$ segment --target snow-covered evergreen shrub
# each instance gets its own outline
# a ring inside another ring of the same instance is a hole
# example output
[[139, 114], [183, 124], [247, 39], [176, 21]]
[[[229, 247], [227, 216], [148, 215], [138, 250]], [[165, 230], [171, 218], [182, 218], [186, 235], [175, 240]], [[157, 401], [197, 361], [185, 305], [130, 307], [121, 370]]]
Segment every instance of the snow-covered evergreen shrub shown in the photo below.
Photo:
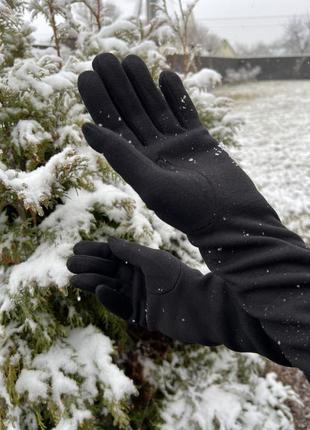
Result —
[[299, 401], [293, 390], [278, 383], [275, 373], [269, 372], [266, 377], [259, 376], [259, 372], [264, 366], [264, 360], [256, 354], [246, 353], [241, 355], [223, 348], [213, 348], [186, 346], [176, 344], [174, 350], [169, 357], [159, 364], [141, 354], [140, 360], [143, 364], [145, 378], [164, 393], [164, 399], [161, 410], [162, 424], [158, 427], [162, 430], [169, 430], [173, 429], [184, 430], [192, 429], [203, 430], [233, 429], [238, 430], [271, 430], [275, 429], [288, 430], [294, 429], [294, 423], [289, 408], [284, 402], [288, 398], [294, 401]]
[[[204, 409], [204, 419], [188, 418], [196, 399], [196, 392], [221, 389], [240, 409], [240, 419], [246, 420], [245, 398], [249, 398], [252, 413], [260, 424], [272, 413], [274, 429], [290, 429], [291, 418], [282, 403], [290, 394], [276, 381], [269, 387], [267, 379], [261, 379], [269, 400], [269, 406], [258, 396], [253, 396], [251, 378], [256, 378], [257, 368], [250, 360], [246, 369], [247, 378], [240, 370], [245, 357], [222, 348], [216, 349], [217, 354], [206, 348], [180, 347], [164, 337], [134, 329], [104, 309], [91, 294], [80, 294], [69, 286], [70, 274], [64, 265], [75, 243], [81, 239], [104, 240], [110, 235], [124, 237], [152, 247], [167, 249], [192, 266], [206, 270], [196, 249], [191, 246], [182, 234], [161, 221], [147, 209], [137, 194], [116, 175], [104, 159], [86, 145], [81, 132], [81, 124], [89, 119], [78, 95], [76, 84], [78, 74], [91, 66], [91, 58], [102, 50], [111, 50], [121, 58], [131, 52], [141, 55], [147, 62], [154, 76], [158, 75], [160, 68], [165, 66], [165, 47], [158, 47], [155, 42], [161, 28], [158, 22], [144, 28], [138, 20], [109, 22], [96, 31], [85, 33], [85, 27], [81, 27], [78, 49], [64, 60], [58, 56], [34, 54], [28, 58], [16, 57], [14, 64], [2, 68], [0, 79], [0, 236], [0, 430], [78, 430], [120, 428], [170, 428], [174, 420], [173, 405], [182, 397], [187, 422], [201, 429], [214, 415], [211, 409]], [[223, 142], [232, 143], [235, 123], [227, 119], [228, 101], [209, 95], [204, 89], [189, 85], [191, 93], [205, 123]], [[143, 368], [147, 363], [147, 368], [156, 367], [159, 383], [155, 386]], [[178, 390], [175, 399], [163, 384], [163, 378]], [[197, 379], [200, 371], [210, 379], [205, 384]], [[149, 362], [140, 360], [141, 343]], [[172, 371], [171, 363], [178, 361], [178, 371]], [[228, 430], [235, 428], [233, 422], [225, 421]], [[279, 414], [272, 412], [276, 401]], [[223, 384], [219, 389], [216, 380]]]
[[222, 143], [229, 145], [236, 144], [234, 137], [235, 130], [240, 125], [240, 121], [236, 118], [231, 118], [227, 113], [231, 106], [232, 100], [226, 97], [216, 97], [208, 91], [221, 84], [222, 78], [220, 74], [213, 70], [207, 69], [203, 69], [198, 72], [189, 74], [184, 77], [184, 83], [190, 94], [198, 110], [201, 119], [209, 130], [213, 137]]
[[31, 34], [33, 30], [31, 26], [22, 19], [25, 7], [25, 2], [22, 0], [0, 0], [0, 69], [5, 66], [12, 65], [16, 57], [23, 58], [30, 54], [31, 43], [33, 39]]

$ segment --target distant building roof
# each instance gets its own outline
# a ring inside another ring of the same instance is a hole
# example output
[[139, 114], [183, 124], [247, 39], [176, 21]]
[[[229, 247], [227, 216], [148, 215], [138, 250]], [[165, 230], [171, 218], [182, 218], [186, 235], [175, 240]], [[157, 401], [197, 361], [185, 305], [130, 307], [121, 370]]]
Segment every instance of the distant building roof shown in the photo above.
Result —
[[215, 56], [224, 57], [234, 58], [238, 56], [237, 55], [235, 51], [229, 42], [225, 39], [223, 39], [220, 45], [216, 50], [213, 55]]

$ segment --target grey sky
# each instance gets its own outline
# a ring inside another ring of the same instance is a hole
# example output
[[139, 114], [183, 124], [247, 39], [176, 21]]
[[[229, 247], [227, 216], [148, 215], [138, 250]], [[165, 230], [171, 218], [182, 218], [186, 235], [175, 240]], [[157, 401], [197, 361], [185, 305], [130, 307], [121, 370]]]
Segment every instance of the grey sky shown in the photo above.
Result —
[[[310, 14], [310, 0], [200, 0], [196, 8], [196, 19], [206, 23], [210, 29], [222, 36], [227, 38], [233, 41], [251, 43], [259, 41], [271, 41], [281, 36], [285, 24], [290, 16]], [[233, 19], [238, 17], [244, 17], [244, 19]], [[217, 21], [211, 18], [219, 18]]]
[[[243, 42], [251, 44], [261, 40], [267, 42], [271, 41], [280, 37], [284, 26], [290, 16], [303, 15], [310, 14], [310, 0], [200, 0], [195, 9], [195, 16], [197, 21], [204, 22], [209, 28], [220, 36], [226, 38], [232, 42]], [[115, 0], [123, 14], [128, 14], [134, 12], [137, 0]], [[38, 26], [37, 36], [40, 40], [44, 39], [48, 33], [45, 25], [40, 20], [33, 23]], [[169, 5], [177, 4], [177, 0], [166, 0]]]

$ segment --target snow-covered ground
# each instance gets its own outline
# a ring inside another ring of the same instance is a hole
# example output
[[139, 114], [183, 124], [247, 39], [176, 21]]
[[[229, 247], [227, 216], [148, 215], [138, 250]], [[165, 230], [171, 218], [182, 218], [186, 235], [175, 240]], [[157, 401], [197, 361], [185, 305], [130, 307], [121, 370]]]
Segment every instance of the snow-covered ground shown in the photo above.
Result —
[[235, 100], [232, 114], [240, 117], [244, 122], [238, 132], [237, 139], [240, 145], [232, 150], [233, 155], [247, 172], [267, 199], [276, 210], [285, 224], [294, 231], [298, 233], [310, 244], [310, 80], [305, 81], [272, 81], [241, 84], [234, 86], [224, 86], [215, 92], [231, 97]]

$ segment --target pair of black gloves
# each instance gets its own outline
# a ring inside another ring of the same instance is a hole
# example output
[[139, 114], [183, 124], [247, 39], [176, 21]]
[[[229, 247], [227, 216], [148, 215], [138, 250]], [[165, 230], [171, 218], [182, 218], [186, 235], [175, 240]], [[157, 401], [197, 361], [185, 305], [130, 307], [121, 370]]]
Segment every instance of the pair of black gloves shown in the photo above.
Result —
[[155, 85], [146, 66], [139, 57], [130, 55], [121, 63], [111, 53], [97, 55], [93, 62], [93, 71], [86, 71], [79, 76], [78, 87], [84, 102], [96, 125], [88, 123], [83, 126], [83, 132], [89, 145], [104, 155], [113, 168], [134, 188], [144, 201], [161, 219], [185, 233], [192, 244], [198, 247], [211, 272], [205, 275], [187, 266], [167, 252], [153, 249], [112, 237], [107, 243], [83, 241], [75, 245], [73, 256], [68, 259], [67, 267], [76, 275], [71, 278], [73, 286], [95, 293], [104, 306], [127, 321], [164, 334], [179, 341], [213, 346], [222, 344], [235, 351], [258, 353], [281, 365], [301, 368], [310, 379], [310, 251], [299, 236], [287, 229], [247, 175], [222, 148], [201, 123], [196, 110], [178, 75], [170, 71], [162, 71], [159, 80], [160, 91]]

